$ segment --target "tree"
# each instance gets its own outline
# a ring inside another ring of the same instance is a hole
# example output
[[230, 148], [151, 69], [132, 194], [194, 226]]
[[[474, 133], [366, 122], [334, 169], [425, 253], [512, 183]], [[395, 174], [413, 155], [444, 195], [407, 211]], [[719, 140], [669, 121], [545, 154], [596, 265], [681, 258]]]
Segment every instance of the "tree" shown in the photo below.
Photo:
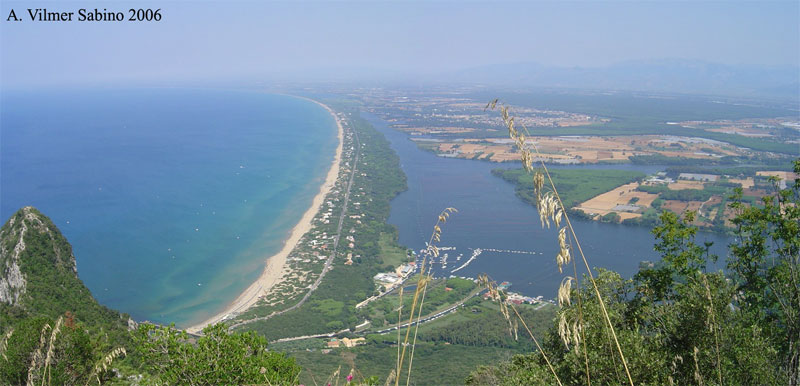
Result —
[[39, 317], [24, 319], [9, 327], [4, 334], [4, 341], [0, 346], [0, 384], [24, 384], [29, 383], [55, 385], [80, 385], [102, 383], [114, 377], [109, 365], [117, 359], [125, 355], [125, 349], [120, 347], [115, 348], [110, 344], [108, 333], [96, 332], [92, 333], [87, 325], [77, 322], [70, 312], [54, 321], [46, 317]]
[[193, 344], [186, 332], [177, 330], [172, 326], [167, 327], [142, 324], [135, 334], [136, 347], [145, 369], [165, 384], [207, 385], [222, 384], [295, 384], [301, 369], [294, 360], [281, 353], [267, 351], [267, 340], [254, 332], [236, 333], [228, 333], [224, 322], [204, 328], [202, 336]]
[[[731, 206], [740, 213], [733, 220], [740, 243], [731, 246], [732, 258], [727, 265], [741, 295], [736, 303], [756, 322], [763, 327], [779, 350], [782, 363], [780, 368], [792, 386], [800, 384], [800, 310], [800, 273], [798, 265], [800, 258], [800, 179], [796, 179], [789, 188], [781, 190], [777, 185], [777, 180], [773, 179], [775, 194], [762, 198], [763, 208], [743, 204], [741, 188], [736, 190]], [[800, 158], [794, 162], [794, 173], [800, 173]]]
[[[622, 348], [625, 353], [633, 382], [639, 384], [785, 384], [789, 375], [780, 373], [782, 349], [778, 349], [776, 327], [752, 317], [749, 304], [736, 307], [740, 286], [726, 277], [722, 272], [705, 272], [706, 264], [716, 258], [708, 253], [708, 247], [695, 244], [694, 239], [697, 229], [691, 225], [692, 213], [684, 219], [665, 211], [660, 218], [660, 225], [654, 228], [655, 248], [662, 256], [662, 261], [654, 268], [643, 270], [627, 281], [614, 272], [597, 268], [596, 282]], [[564, 304], [543, 345], [543, 349], [561, 382], [565, 384], [621, 384], [627, 381], [605, 324], [599, 303], [591, 287], [584, 286], [570, 290], [571, 302]], [[495, 367], [478, 368], [466, 381], [471, 384], [554, 384], [553, 374], [548, 369], [543, 355], [539, 352], [516, 357]], [[764, 220], [773, 226], [791, 228], [785, 211], [781, 215]], [[778, 246], [797, 245], [797, 235], [790, 230], [783, 230], [785, 238]], [[789, 285], [777, 273], [773, 285]], [[772, 315], [765, 312], [756, 312], [757, 315]], [[764, 275], [752, 275], [753, 280]], [[783, 325], [786, 330], [795, 327]]]

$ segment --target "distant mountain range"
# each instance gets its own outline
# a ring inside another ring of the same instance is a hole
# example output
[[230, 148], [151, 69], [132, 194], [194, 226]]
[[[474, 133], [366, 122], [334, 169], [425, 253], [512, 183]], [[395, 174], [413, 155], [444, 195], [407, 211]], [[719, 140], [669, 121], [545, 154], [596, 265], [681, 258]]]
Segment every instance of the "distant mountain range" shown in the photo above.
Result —
[[796, 100], [800, 99], [800, 68], [789, 66], [774, 67], [735, 65], [729, 65], [699, 61], [675, 59], [628, 61], [604, 67], [555, 67], [532, 63], [503, 64], [474, 67], [438, 75], [437, 79], [443, 81], [484, 83], [491, 85], [616, 90], [649, 91], [720, 95], [754, 96]]
[[[420, 87], [450, 85], [483, 85], [488, 87], [539, 88], [567, 89], [601, 91], [637, 91], [661, 93], [696, 94], [710, 96], [723, 96], [778, 100], [795, 104], [800, 103], [800, 66], [786, 66], [731, 65], [695, 60], [677, 59], [627, 61], [606, 66], [588, 67], [576, 66], [572, 67], [552, 66], [531, 62], [474, 66], [466, 66], [462, 69], [428, 71], [363, 67], [323, 67], [265, 74], [260, 75], [266, 83], [298, 82], [310, 85], [319, 84], [355, 83], [361, 86], [385, 86]], [[238, 80], [245, 84], [252, 84], [252, 78]]]

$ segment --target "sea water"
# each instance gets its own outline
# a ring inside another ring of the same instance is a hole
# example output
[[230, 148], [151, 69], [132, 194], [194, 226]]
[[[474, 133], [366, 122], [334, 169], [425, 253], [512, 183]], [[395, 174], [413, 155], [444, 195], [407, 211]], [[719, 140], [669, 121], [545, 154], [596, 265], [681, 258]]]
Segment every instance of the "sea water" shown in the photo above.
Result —
[[311, 204], [330, 167], [337, 144], [335, 120], [325, 109], [310, 101], [294, 97], [253, 92], [183, 89], [133, 89], [129, 90], [77, 90], [6, 92], [2, 95], [0, 115], [0, 214], [4, 221], [20, 207], [32, 204], [53, 220], [73, 246], [80, 277], [101, 303], [138, 319], [186, 326], [217, 313], [257, 278], [264, 268], [264, 258], [279, 251], [291, 230]]

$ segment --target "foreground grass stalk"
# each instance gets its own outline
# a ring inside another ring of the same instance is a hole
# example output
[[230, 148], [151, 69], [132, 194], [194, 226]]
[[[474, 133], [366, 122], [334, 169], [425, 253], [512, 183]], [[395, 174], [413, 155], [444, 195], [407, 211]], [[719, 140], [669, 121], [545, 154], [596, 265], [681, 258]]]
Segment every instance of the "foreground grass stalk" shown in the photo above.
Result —
[[41, 385], [44, 386], [45, 384], [45, 380], [47, 380], [47, 384], [50, 384], [51, 376], [51, 370], [50, 365], [51, 365], [54, 353], [54, 345], [56, 341], [57, 337], [61, 330], [63, 323], [63, 317], [59, 316], [53, 329], [51, 335], [46, 356], [44, 370], [42, 377]]
[[[417, 319], [417, 323], [415, 324], [415, 328], [411, 351], [409, 361], [408, 373], [407, 378], [407, 385], [411, 384], [410, 383], [410, 379], [416, 342], [419, 325], [419, 322], [424, 304], [425, 297], [427, 288], [427, 284], [430, 280], [426, 278], [425, 284], [423, 290], [422, 297], [416, 319]], [[429, 273], [430, 273], [430, 268], [428, 269]], [[410, 329], [410, 325], [408, 328]], [[430, 275], [427, 276], [430, 277]]]
[[549, 360], [547, 356], [532, 332], [525, 321], [519, 313], [516, 308], [512, 302], [511, 307], [515, 314], [519, 319], [528, 333], [530, 337], [531, 337], [540, 353], [542, 353], [543, 357], [554, 376], [558, 384], [562, 386], [562, 384], [558, 376]]
[[[586, 344], [585, 329], [581, 327], [580, 332], [581, 336], [580, 338], [583, 343], [583, 349], [584, 359], [586, 371], [587, 385], [591, 386], [590, 368], [588, 358], [588, 352]], [[577, 294], [578, 306], [578, 312], [579, 322], [582, 327], [584, 324], [582, 302], [582, 295], [579, 290]], [[579, 288], [581, 283], [578, 276], [577, 271], [577, 264], [574, 259], [572, 259], [574, 276], [576, 281], [576, 287]]]
[[[420, 295], [424, 298], [424, 289], [426, 285], [425, 281], [428, 256], [439, 257], [439, 250], [435, 243], [440, 241], [442, 230], [440, 224], [445, 224], [451, 213], [457, 213], [456, 208], [448, 207], [441, 212], [435, 224], [424, 255], [420, 269], [420, 274], [412, 302], [411, 309], [409, 313], [408, 325], [402, 345], [398, 362], [398, 366], [395, 379], [395, 386], [399, 386], [399, 381], [401, 374], [406, 350], [410, 336], [411, 329], [411, 325]], [[398, 332], [400, 325], [400, 321], [398, 318]]]
[[[573, 228], [568, 217], [565, 212], [565, 219], [569, 229], [572, 234], [574, 240], [586, 268], [596, 296], [601, 307], [603, 315], [611, 333], [618, 352], [622, 361], [628, 380], [631, 386], [634, 386], [627, 363], [626, 359], [623, 353], [614, 328], [609, 316], [604, 302], [592, 273]], [[552, 179], [546, 169], [545, 171], [552, 186]], [[556, 193], [559, 203], [563, 207], [560, 197]]]
[[41, 331], [40, 337], [39, 344], [36, 350], [31, 357], [31, 360], [27, 376], [26, 386], [33, 386], [35, 378], [35, 373], [41, 365], [42, 355], [42, 349], [44, 348], [47, 339], [46, 336], [47, 331], [51, 329], [50, 325], [47, 322], [43, 327]]
[[[500, 308], [500, 312], [509, 324], [509, 329], [514, 328], [511, 322], [511, 318], [504, 294], [505, 293], [498, 289], [494, 282], [489, 279], [487, 275], [484, 274], [479, 276], [478, 280], [480, 285], [484, 286], [489, 292], [490, 297], [493, 301], [497, 301]], [[542, 348], [538, 341], [531, 331], [522, 317], [517, 310], [515, 306], [511, 303], [511, 308], [514, 312], [517, 318], [522, 322], [523, 326], [535, 344], [538, 350], [542, 355], [545, 361], [557, 382], [561, 386], [562, 384], [546, 353]]]
[[708, 299], [709, 303], [709, 311], [711, 322], [711, 329], [714, 334], [716, 350], [715, 354], [716, 354], [717, 367], [718, 379], [720, 385], [724, 385], [722, 378], [719, 342], [717, 323], [716, 324], [715, 317], [714, 308], [711, 291], [705, 274], [702, 274], [703, 281], [706, 291], [706, 295]]
[[[547, 178], [554, 197], [557, 201], [558, 206], [561, 210], [572, 237], [586, 268], [596, 296], [601, 307], [602, 312], [607, 325], [611, 333], [625, 370], [630, 386], [634, 385], [627, 363], [626, 359], [620, 345], [613, 325], [608, 314], [606, 307], [592, 272], [570, 220], [565, 207], [557, 190], [551, 176], [535, 143], [531, 143], [543, 171]], [[514, 117], [509, 116], [508, 107], [501, 105], [501, 113], [502, 119], [509, 131], [509, 135], [515, 142], [515, 144], [521, 153], [521, 159], [524, 169], [529, 172], [533, 172], [532, 163], [532, 157], [530, 152], [527, 148], [527, 138], [530, 134], [529, 130], [523, 124], [522, 127], [525, 133], [521, 133], [515, 128]], [[497, 98], [487, 104], [486, 108], [495, 109], [498, 103]], [[542, 204], [538, 209], [544, 223], [546, 217], [543, 213]], [[536, 177], [534, 179], [534, 189], [537, 189]], [[557, 211], [553, 211], [550, 215], [554, 216]], [[536, 193], [541, 197], [541, 190]], [[549, 217], [547, 223], [549, 228]]]
[[[398, 386], [404, 361], [404, 358], [410, 334], [411, 329], [409, 324], [413, 321], [414, 313], [421, 292], [420, 287], [422, 283], [422, 279], [424, 275], [421, 272], [420, 277], [417, 283], [417, 287], [414, 295], [408, 321], [409, 325], [406, 330], [405, 337], [402, 343], [401, 353], [400, 355], [397, 376], [395, 380], [395, 386]], [[423, 263], [421, 269], [423, 273], [426, 267], [425, 262], [425, 258], [423, 258]], [[398, 319], [398, 332], [400, 328], [400, 322]]]
[[399, 296], [398, 317], [397, 340], [397, 350], [396, 361], [395, 374], [400, 371], [401, 344], [400, 338], [401, 334], [399, 326], [401, 320], [403, 304], [403, 286], [401, 285]]

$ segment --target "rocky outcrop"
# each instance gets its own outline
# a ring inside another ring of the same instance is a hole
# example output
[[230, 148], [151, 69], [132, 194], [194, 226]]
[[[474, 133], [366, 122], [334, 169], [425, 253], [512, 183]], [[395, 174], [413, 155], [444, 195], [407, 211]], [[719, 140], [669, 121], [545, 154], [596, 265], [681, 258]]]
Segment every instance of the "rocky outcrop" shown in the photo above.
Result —
[[99, 304], [78, 276], [76, 261], [70, 244], [51, 220], [35, 208], [28, 206], [17, 211], [0, 229], [0, 326], [33, 317], [48, 317], [54, 320], [68, 312], [78, 320], [87, 323], [122, 331], [130, 327], [129, 316], [107, 308]]
[[[5, 227], [0, 232], [0, 240], [4, 240], [0, 245], [0, 265], [3, 269], [0, 279], [0, 301], [12, 305], [18, 305], [21, 297], [25, 292], [26, 288], [26, 282], [20, 268], [20, 254], [26, 249], [25, 240], [25, 234], [28, 229], [25, 219], [25, 212], [26, 206], [23, 210], [22, 221], [17, 221], [19, 216], [13, 216]], [[13, 249], [9, 247], [13, 244]]]
[[[39, 243], [38, 247], [43, 247], [47, 250], [52, 249], [52, 261], [57, 269], [68, 272], [77, 277], [77, 270], [74, 256], [69, 245], [50, 219], [31, 206], [27, 206], [16, 212], [0, 230], [0, 302], [13, 306], [20, 305], [27, 290], [28, 281], [23, 273], [23, 259], [31, 238], [36, 238]], [[40, 244], [44, 239], [44, 245]]]

